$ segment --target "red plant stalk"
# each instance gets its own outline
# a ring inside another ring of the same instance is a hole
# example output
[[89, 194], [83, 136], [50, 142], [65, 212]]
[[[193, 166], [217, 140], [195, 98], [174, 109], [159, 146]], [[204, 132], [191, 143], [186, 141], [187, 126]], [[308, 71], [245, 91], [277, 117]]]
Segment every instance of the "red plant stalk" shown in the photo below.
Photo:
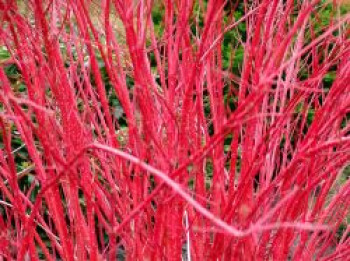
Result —
[[[188, 260], [297, 260], [346, 258], [350, 246], [348, 225], [350, 204], [349, 170], [350, 146], [348, 117], [350, 102], [350, 66], [349, 15], [343, 12], [347, 1], [235, 1], [197, 1], [191, 0], [161, 1], [81, 0], [77, 1], [41, 0], [17, 2], [8, 0], [0, 0], [0, 48], [8, 57], [0, 63], [0, 256], [8, 259], [27, 260], [114, 260], [121, 256], [129, 260]], [[325, 10], [332, 15], [323, 18]]]

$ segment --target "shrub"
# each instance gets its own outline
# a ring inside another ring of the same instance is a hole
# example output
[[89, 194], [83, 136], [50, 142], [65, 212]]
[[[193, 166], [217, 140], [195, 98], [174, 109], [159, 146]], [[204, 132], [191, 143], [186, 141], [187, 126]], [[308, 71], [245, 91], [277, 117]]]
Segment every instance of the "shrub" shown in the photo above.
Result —
[[326, 260], [345, 259], [349, 254], [349, 223], [350, 187], [349, 178], [350, 140], [349, 136], [350, 74], [349, 15], [347, 1], [292, 0], [208, 1], [55, 0], [12, 1], [0, 0], [0, 107], [0, 255], [7, 259], [28, 260], [112, 260], [118, 259], [173, 260]]

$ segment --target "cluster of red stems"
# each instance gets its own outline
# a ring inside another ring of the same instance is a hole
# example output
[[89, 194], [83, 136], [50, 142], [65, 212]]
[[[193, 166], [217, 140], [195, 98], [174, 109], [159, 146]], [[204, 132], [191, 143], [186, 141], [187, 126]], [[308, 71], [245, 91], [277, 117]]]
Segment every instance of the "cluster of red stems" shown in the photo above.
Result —
[[[130, 260], [345, 260], [350, 256], [350, 228], [348, 224], [350, 201], [350, 182], [344, 171], [350, 159], [349, 115], [350, 111], [350, 14], [341, 15], [337, 1], [303, 0], [202, 1], [186, 0], [163, 1], [143, 0], [37, 0], [23, 1], [20, 8], [16, 0], [0, 0], [0, 43], [12, 56], [0, 66], [0, 135], [0, 260], [115, 260], [119, 258]], [[222, 46], [225, 35], [240, 26], [245, 25], [246, 33], [232, 49], [229, 68], [224, 69]], [[25, 175], [20, 175], [16, 161], [18, 150], [12, 143], [15, 135], [20, 137], [28, 154], [29, 168]], [[17, 67], [24, 90], [18, 91], [4, 69], [12, 63]], [[110, 102], [112, 93], [119, 103], [128, 126], [121, 129], [115, 107]], [[333, 5], [329, 22], [320, 29], [318, 15], [328, 5]], [[243, 49], [243, 61], [237, 74], [231, 70], [238, 48]], [[156, 31], [152, 12], [157, 7], [163, 15], [161, 31]], [[324, 78], [333, 71], [335, 76], [330, 86], [325, 86]], [[234, 11], [243, 4], [244, 15], [235, 20]], [[33, 181], [27, 186], [21, 186], [21, 180], [31, 176]], [[101, 62], [108, 76], [107, 83], [101, 72]]]

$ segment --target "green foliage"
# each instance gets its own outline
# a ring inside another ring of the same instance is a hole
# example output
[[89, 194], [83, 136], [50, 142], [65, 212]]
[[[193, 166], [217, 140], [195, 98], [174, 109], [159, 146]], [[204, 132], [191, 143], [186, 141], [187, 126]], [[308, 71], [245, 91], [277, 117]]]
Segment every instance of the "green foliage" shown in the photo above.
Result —
[[10, 58], [10, 54], [5, 46], [0, 46], [0, 62], [9, 58]]
[[164, 8], [162, 8], [161, 3], [155, 3], [152, 9], [152, 13], [151, 14], [153, 23], [156, 36], [160, 36], [163, 34], [164, 30], [163, 20], [164, 16]]

